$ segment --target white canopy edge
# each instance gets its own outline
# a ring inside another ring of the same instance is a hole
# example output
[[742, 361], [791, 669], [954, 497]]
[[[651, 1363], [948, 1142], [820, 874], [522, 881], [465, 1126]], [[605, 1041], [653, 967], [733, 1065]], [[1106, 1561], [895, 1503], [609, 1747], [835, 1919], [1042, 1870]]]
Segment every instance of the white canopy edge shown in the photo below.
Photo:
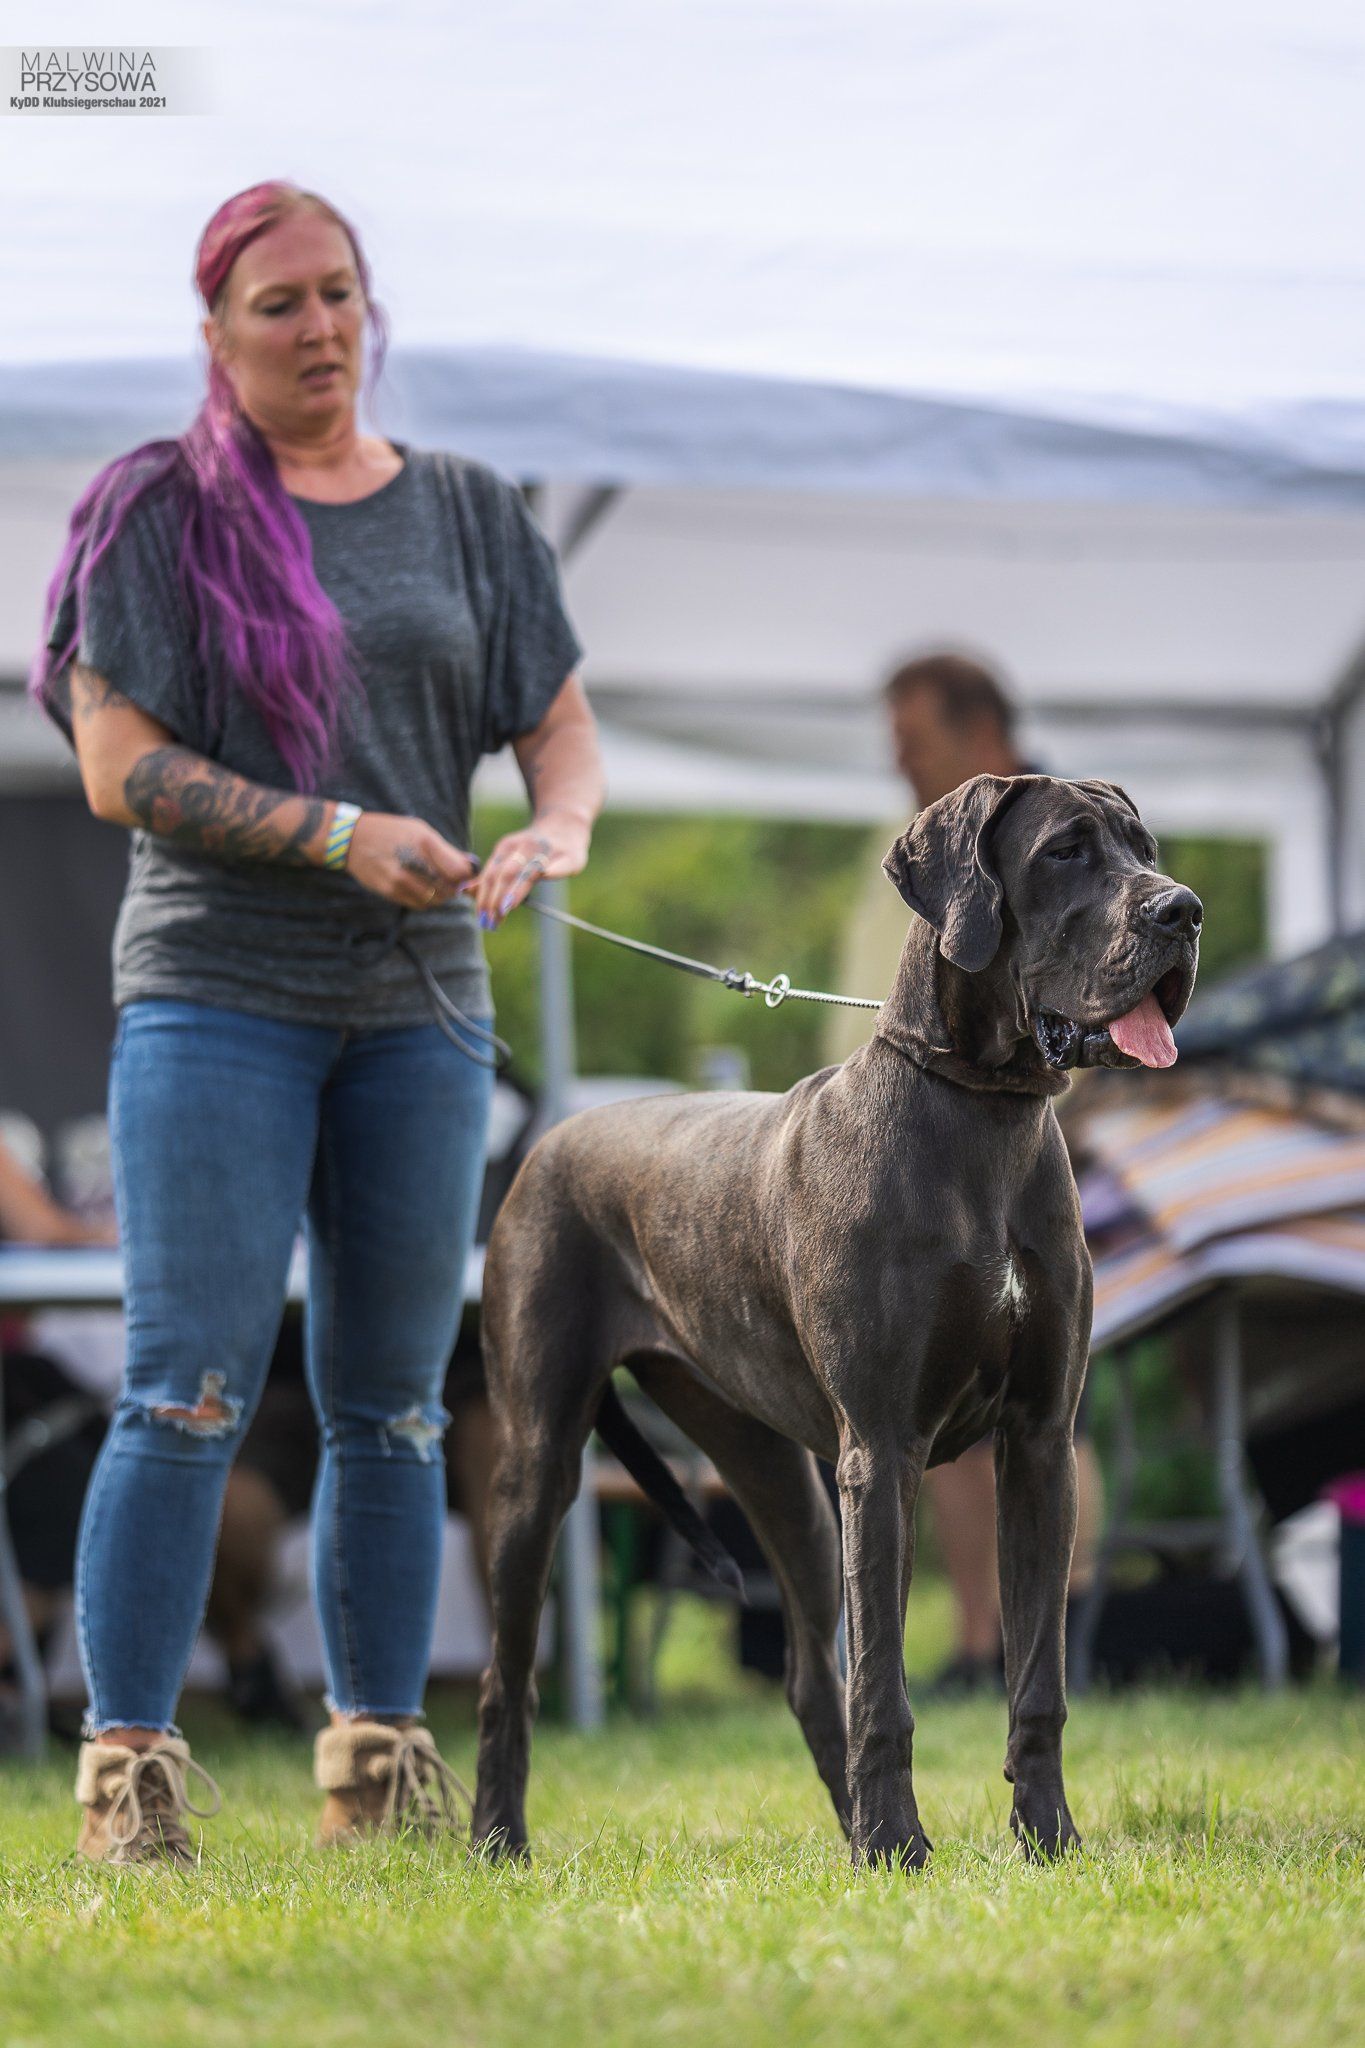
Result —
[[[1256, 508], [1365, 514], [1365, 404], [1300, 401], [1223, 411], [1170, 405], [1149, 410], [1080, 400], [1063, 407], [715, 371], [505, 347], [394, 351], [377, 395], [376, 425], [420, 445], [454, 447], [517, 478], [584, 483], [760, 488], [931, 499]], [[0, 365], [0, 460], [113, 456], [140, 443], [184, 431], [203, 394], [202, 370], [189, 358]]]

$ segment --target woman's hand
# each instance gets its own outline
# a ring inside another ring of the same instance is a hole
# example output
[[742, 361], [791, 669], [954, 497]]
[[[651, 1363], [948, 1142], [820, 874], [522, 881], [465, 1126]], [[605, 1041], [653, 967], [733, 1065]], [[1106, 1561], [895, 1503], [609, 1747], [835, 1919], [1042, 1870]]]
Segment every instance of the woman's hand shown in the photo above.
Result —
[[567, 876], [580, 872], [586, 864], [591, 836], [591, 820], [583, 814], [563, 806], [540, 811], [530, 825], [499, 840], [481, 873], [464, 885], [478, 912], [480, 926], [495, 929], [511, 911], [521, 903], [539, 880]]
[[353, 828], [345, 868], [363, 887], [395, 903], [420, 911], [451, 900], [480, 872], [478, 858], [451, 845], [433, 827], [419, 819], [364, 810]]

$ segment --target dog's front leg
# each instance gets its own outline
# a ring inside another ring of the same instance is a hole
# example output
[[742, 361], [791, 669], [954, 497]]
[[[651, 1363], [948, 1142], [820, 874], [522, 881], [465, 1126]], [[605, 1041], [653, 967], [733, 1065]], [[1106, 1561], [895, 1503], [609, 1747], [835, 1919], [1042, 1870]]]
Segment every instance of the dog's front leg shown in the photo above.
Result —
[[1061, 1737], [1066, 1717], [1064, 1673], [1065, 1606], [1076, 1524], [1076, 1472], [1070, 1415], [1043, 1421], [1007, 1409], [996, 1434], [997, 1521], [1003, 1640], [1009, 1705], [1009, 1728], [1005, 1776], [1014, 1786], [1011, 1827], [1030, 1855], [1054, 1856], [1080, 1844], [1064, 1795]]
[[852, 1802], [852, 1850], [854, 1863], [894, 1861], [914, 1869], [924, 1865], [931, 1847], [921, 1828], [911, 1780], [913, 1721], [904, 1676], [904, 1623], [915, 1504], [926, 1458], [922, 1448], [909, 1453], [893, 1442], [860, 1441], [847, 1434], [836, 1466], [843, 1520], [845, 1603], [849, 1667], [847, 1694], [849, 1788]]

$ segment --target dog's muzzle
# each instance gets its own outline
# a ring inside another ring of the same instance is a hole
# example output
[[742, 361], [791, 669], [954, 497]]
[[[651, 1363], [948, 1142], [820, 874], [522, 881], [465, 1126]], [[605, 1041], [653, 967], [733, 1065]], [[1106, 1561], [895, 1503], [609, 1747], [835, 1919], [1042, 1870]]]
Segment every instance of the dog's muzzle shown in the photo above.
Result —
[[[1112, 1034], [1111, 1023], [1089, 1027], [1055, 1010], [1039, 1006], [1030, 1017], [1032, 1035], [1047, 1064], [1059, 1070], [1096, 1067], [1135, 1069], [1145, 1064], [1120, 1048]], [[1169, 1027], [1174, 1027], [1186, 1008], [1194, 983], [1197, 959], [1197, 942], [1181, 943], [1146, 989], [1145, 997], [1156, 1002]], [[1119, 1021], [1144, 994], [1128, 995], [1117, 1004], [1114, 1018]]]

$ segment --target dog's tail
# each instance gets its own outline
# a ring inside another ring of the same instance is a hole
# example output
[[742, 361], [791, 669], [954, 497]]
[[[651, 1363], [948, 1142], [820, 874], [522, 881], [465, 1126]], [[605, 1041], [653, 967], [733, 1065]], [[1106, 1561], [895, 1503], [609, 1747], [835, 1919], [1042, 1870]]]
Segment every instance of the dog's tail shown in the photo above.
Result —
[[604, 1392], [596, 1418], [596, 1430], [610, 1451], [670, 1521], [717, 1583], [744, 1601], [745, 1591], [742, 1571], [734, 1558], [708, 1527], [665, 1462], [630, 1419], [610, 1382]]

